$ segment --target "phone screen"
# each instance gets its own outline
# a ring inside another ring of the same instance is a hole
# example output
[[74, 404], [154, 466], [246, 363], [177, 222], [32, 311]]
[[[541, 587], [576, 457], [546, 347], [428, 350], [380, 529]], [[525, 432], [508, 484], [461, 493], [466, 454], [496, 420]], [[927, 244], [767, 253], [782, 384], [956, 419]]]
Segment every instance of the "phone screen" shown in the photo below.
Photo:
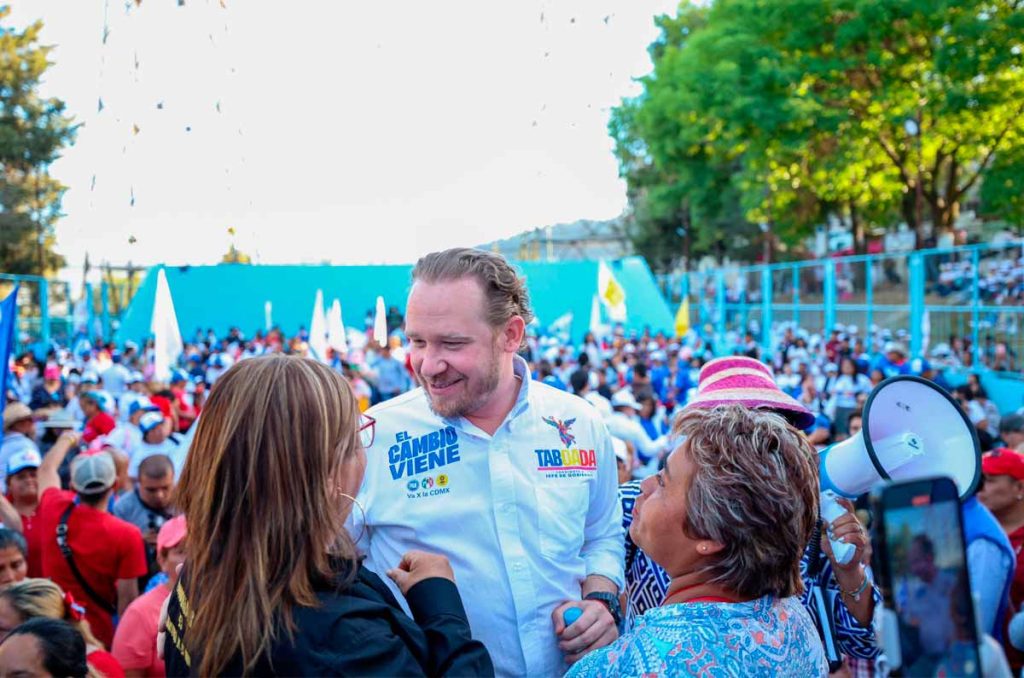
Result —
[[934, 482], [916, 483], [904, 488], [893, 487], [894, 492], [886, 498], [884, 512], [885, 547], [892, 601], [898, 616], [904, 675], [921, 676], [957, 675], [970, 676], [980, 675], [975, 625], [961, 524], [960, 504], [955, 493], [937, 491]]

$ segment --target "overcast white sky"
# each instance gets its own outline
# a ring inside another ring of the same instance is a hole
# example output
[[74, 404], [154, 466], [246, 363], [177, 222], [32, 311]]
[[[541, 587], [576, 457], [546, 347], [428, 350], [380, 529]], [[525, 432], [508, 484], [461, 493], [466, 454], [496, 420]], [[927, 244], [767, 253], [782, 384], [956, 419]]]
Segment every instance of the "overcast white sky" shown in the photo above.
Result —
[[93, 263], [214, 263], [232, 242], [262, 263], [405, 263], [434, 248], [480, 243], [550, 223], [614, 217], [626, 204], [606, 129], [610, 106], [639, 90], [632, 79], [650, 70], [647, 46], [656, 36], [654, 16], [675, 10], [676, 0], [464, 0], [436, 1], [336, 0], [277, 2], [258, 0], [43, 0], [12, 0], [12, 22], [19, 27], [43, 19], [42, 42], [56, 46], [44, 93], [63, 97], [81, 127], [77, 142], [51, 170], [69, 187], [57, 232], [59, 249], [77, 267], [87, 251]]

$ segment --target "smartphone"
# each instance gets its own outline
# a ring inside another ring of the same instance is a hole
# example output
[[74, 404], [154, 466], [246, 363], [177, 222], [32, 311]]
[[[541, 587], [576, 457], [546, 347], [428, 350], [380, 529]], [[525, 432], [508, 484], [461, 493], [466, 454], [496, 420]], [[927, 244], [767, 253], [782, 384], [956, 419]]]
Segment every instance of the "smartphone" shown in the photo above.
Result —
[[[970, 587], [958, 489], [950, 478], [940, 477], [884, 485], [875, 495], [876, 516], [879, 520], [875, 535], [876, 570], [886, 607], [894, 613], [887, 616], [887, 621], [897, 627], [902, 676], [979, 676], [981, 669], [973, 601]], [[895, 636], [889, 628], [886, 635]]]

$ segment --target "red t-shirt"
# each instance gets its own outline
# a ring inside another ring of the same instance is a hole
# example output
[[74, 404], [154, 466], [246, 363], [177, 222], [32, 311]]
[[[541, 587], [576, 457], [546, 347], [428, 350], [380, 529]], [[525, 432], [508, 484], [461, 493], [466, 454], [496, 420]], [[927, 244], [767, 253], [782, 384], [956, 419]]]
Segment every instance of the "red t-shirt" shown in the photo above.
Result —
[[1024, 526], [1007, 535], [1016, 554], [1017, 559], [1015, 572], [1010, 591], [1010, 600], [1014, 610], [1020, 610], [1024, 601], [1024, 547]]
[[[68, 543], [79, 571], [92, 588], [105, 600], [116, 607], [117, 601], [116, 581], [120, 579], [135, 579], [148, 573], [142, 533], [136, 526], [84, 504], [75, 505], [68, 521]], [[51, 579], [66, 591], [71, 591], [77, 602], [86, 608], [86, 617], [96, 638], [109, 648], [113, 638], [113, 622], [111, 616], [94, 601], [79, 584], [58, 547], [56, 539], [56, 529], [64, 512], [76, 499], [75, 493], [51, 487], [42, 494], [36, 517], [36, 529], [40, 532], [43, 576]]]
[[87, 663], [93, 670], [106, 678], [125, 678], [125, 671], [113, 655], [103, 650], [96, 650], [87, 654]]
[[37, 513], [32, 516], [21, 514], [21, 518], [23, 527], [23, 535], [26, 541], [28, 547], [27, 566], [27, 576], [31, 578], [38, 578], [43, 577], [42, 560], [41, 550], [42, 546], [42, 539], [38, 527], [38, 508]]

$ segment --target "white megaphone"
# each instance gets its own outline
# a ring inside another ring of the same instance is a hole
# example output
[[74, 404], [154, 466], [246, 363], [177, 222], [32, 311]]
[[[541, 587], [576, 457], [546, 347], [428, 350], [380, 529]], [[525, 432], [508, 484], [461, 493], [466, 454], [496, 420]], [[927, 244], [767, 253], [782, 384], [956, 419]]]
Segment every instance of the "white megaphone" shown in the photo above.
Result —
[[[871, 392], [863, 409], [861, 432], [822, 451], [820, 455], [821, 516], [832, 523], [846, 512], [836, 498], [856, 499], [882, 480], [912, 480], [940, 475], [950, 477], [957, 486], [961, 500], [973, 494], [980, 479], [980, 446], [975, 428], [966, 415], [947, 393], [933, 382], [915, 376], [896, 376], [883, 381]], [[854, 545], [839, 541], [831, 541], [833, 553], [840, 564], [848, 563], [856, 550]]]

